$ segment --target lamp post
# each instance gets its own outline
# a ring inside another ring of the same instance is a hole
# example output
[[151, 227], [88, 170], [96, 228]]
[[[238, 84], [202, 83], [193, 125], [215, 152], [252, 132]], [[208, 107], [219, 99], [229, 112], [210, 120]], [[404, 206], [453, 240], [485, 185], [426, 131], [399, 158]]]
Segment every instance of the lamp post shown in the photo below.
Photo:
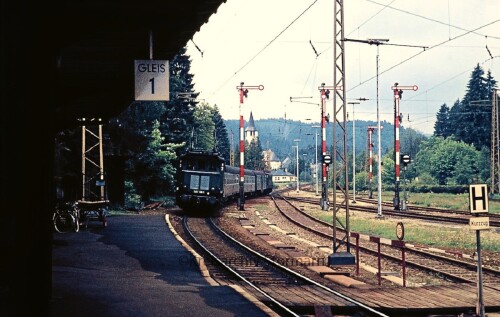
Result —
[[[359, 102], [348, 102], [348, 104], [352, 104], [353, 106], [353, 114], [352, 123], [353, 131], [352, 135], [353, 141], [353, 198], [352, 203], [356, 203], [355, 195], [356, 191], [355, 168], [355, 156], [356, 158], [355, 152], [356, 154], [355, 145], [355, 109], [354, 105], [359, 104], [361, 103]], [[370, 99], [362, 98], [358, 98], [357, 100], [361, 101], [365, 101]]]
[[[319, 194], [319, 185], [318, 166], [318, 146], [317, 142], [318, 134], [317, 129], [322, 127], [318, 125], [313, 125], [312, 128], [315, 128], [315, 170], [316, 188], [316, 196], [320, 195]], [[309, 135], [310, 135], [310, 133], [306, 134]]]
[[354, 105], [359, 104], [359, 102], [348, 102], [348, 104], [352, 104], [353, 106], [353, 110], [352, 127], [353, 131], [352, 135], [353, 141], [353, 149], [352, 147], [353, 155], [353, 161], [352, 165], [353, 171], [353, 183], [352, 181], [353, 187], [353, 196], [352, 203], [356, 203], [355, 195], [356, 191], [355, 185], [356, 187], [355, 174], [355, 109]]
[[377, 122], [378, 144], [378, 208], [377, 217], [382, 217], [381, 192], [382, 192], [381, 183], [381, 130], [380, 123], [379, 100], [379, 46], [389, 41], [389, 39], [371, 39], [365, 40], [347, 39], [346, 37], [345, 41], [350, 41], [364, 43], [377, 46], [376, 63], [376, 102]]
[[382, 45], [403, 46], [406, 47], [413, 47], [425, 49], [429, 47], [423, 46], [410, 45], [398, 44], [388, 44], [389, 39], [369, 39], [365, 40], [353, 39], [344, 38], [344, 41], [348, 41], [368, 44], [377, 46], [376, 63], [376, 89], [377, 103], [377, 123], [378, 145], [378, 208], [377, 217], [383, 217], [382, 213], [381, 196], [381, 190], [382, 192], [381, 183], [381, 131], [379, 109], [379, 46]]
[[[322, 128], [322, 189], [322, 197], [320, 200], [320, 205], [322, 208], [322, 210], [328, 210], [329, 207], [327, 189], [327, 176], [328, 166], [324, 162], [324, 157], [327, 155], [326, 150], [326, 122], [330, 119], [325, 114], [325, 105], [326, 101], [329, 97], [330, 91], [328, 86], [327, 88], [323, 82], [321, 86], [317, 88], [320, 90], [321, 98], [321, 104], [316, 103], [312, 102], [302, 101], [294, 101], [297, 102], [321, 106], [321, 126], [312, 126], [318, 128]], [[317, 131], [316, 134], [316, 195], [319, 195], [318, 190], [318, 173], [317, 150]], [[296, 99], [311, 98], [313, 97], [290, 97], [290, 102], [292, 102]]]
[[[304, 180], [307, 184], [308, 180], [308, 175], [309, 175], [311, 174], [306, 172], [308, 172], [307, 167], [307, 153], [302, 153], [304, 165]], [[310, 177], [309, 178], [310, 180]]]
[[297, 173], [296, 184], [297, 187], [296, 188], [297, 194], [299, 191], [299, 165], [298, 148], [298, 143], [299, 141], [300, 143], [300, 139], [294, 139], [294, 142], [297, 142], [296, 146], [296, 169]]

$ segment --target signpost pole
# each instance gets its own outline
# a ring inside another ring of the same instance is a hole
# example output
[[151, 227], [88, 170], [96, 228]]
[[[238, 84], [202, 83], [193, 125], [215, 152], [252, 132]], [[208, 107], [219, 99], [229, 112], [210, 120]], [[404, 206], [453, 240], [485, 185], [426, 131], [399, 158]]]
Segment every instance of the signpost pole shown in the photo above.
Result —
[[477, 217], [481, 214], [488, 213], [488, 205], [487, 184], [476, 184], [474, 185], [469, 185], [469, 201], [470, 211], [472, 215], [470, 219], [470, 227], [472, 230], [476, 230], [477, 253], [477, 291], [476, 316], [485, 317], [485, 310], [483, 298], [482, 264], [481, 254], [480, 231], [489, 229], [489, 217]]
[[478, 290], [478, 300], [476, 308], [476, 315], [483, 317], [485, 316], [485, 310], [483, 298], [483, 289], [482, 284], [483, 286], [482, 275], [482, 266], [481, 253], [480, 234], [480, 230], [476, 230], [477, 250], [477, 272], [478, 278], [477, 282]]

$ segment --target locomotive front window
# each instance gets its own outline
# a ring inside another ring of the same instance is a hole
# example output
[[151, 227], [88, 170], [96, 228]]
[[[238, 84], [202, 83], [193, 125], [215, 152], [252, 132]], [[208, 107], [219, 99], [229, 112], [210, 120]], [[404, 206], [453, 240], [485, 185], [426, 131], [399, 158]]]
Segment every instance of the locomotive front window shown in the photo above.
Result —
[[190, 189], [197, 190], [199, 189], [200, 177], [199, 175], [191, 175], [190, 180]]
[[200, 185], [200, 190], [208, 190], [210, 185], [210, 177], [208, 176], [201, 176]]

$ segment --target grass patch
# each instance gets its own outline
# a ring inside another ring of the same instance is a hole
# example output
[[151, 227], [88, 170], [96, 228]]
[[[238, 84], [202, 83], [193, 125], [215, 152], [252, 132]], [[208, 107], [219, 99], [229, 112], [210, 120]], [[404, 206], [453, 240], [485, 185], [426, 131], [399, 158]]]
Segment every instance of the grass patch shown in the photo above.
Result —
[[[350, 231], [394, 240], [397, 239], [396, 232], [396, 226], [398, 222], [402, 221], [405, 228], [405, 235], [404, 239], [407, 243], [418, 244], [423, 244], [439, 248], [453, 248], [470, 250], [471, 253], [476, 250], [476, 238], [475, 231], [468, 229], [468, 226], [446, 227], [440, 226], [436, 224], [426, 224], [416, 221], [386, 218], [382, 219], [378, 219], [375, 215], [371, 216], [362, 216], [352, 212], [350, 214]], [[494, 252], [500, 252], [500, 235], [496, 234], [493, 230], [481, 231], [481, 249]], [[316, 217], [330, 223], [332, 222], [332, 213], [319, 212], [311, 212]], [[339, 221], [345, 224], [345, 215], [338, 215]]]
[[120, 210], [109, 210], [108, 212], [108, 216], [115, 216], [132, 215], [137, 215], [138, 213], [134, 211]]
[[[469, 198], [468, 194], [429, 193], [409, 193], [408, 201], [410, 205], [414, 205], [428, 207], [443, 208], [456, 210], [469, 211]], [[494, 200], [489, 200], [489, 204], [488, 208], [490, 213], [495, 213], [500, 214], [500, 201]], [[394, 192], [382, 192], [382, 200], [385, 202], [391, 202], [394, 196]], [[403, 199], [403, 192], [400, 192], [400, 198]], [[373, 197], [377, 197], [375, 192]]]

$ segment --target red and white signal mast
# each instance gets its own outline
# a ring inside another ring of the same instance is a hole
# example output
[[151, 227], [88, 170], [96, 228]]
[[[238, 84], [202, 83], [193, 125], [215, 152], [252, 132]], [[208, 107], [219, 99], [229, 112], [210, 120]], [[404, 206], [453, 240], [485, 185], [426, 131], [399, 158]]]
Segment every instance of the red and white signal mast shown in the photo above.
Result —
[[243, 81], [236, 88], [239, 92], [240, 101], [239, 106], [240, 123], [239, 124], [239, 136], [240, 144], [239, 142], [240, 154], [240, 171], [239, 190], [238, 209], [243, 212], [244, 208], [244, 180], [245, 182], [244, 175], [244, 151], [245, 147], [244, 130], [244, 123], [242, 111], [242, 106], [244, 102], [244, 98], [248, 98], [248, 90], [264, 90], [264, 85], [252, 86], [245, 86]]
[[[373, 177], [373, 144], [372, 137], [373, 133], [377, 128], [377, 126], [368, 126], [367, 130], [368, 134], [368, 141], [369, 161], [369, 198], [372, 199], [373, 197], [372, 183]], [[382, 130], [383, 126], [381, 126]]]
[[320, 92], [321, 102], [321, 133], [322, 141], [321, 145], [322, 151], [322, 191], [321, 195], [320, 204], [322, 210], [329, 210], [329, 204], [327, 191], [328, 181], [328, 169], [331, 162], [331, 156], [327, 153], [326, 138], [326, 123], [329, 119], [325, 112], [326, 104], [326, 100], [329, 99], [330, 90], [323, 83], [318, 88]]
[[411, 86], [399, 86], [397, 82], [391, 88], [394, 93], [394, 111], [395, 115], [394, 120], [395, 141], [394, 148], [395, 174], [395, 195], [393, 201], [393, 205], [395, 210], [400, 210], [400, 197], [399, 193], [400, 175], [400, 150], [399, 127], [402, 120], [402, 115], [399, 111], [399, 103], [402, 96], [403, 90], [408, 90], [417, 91], [419, 87], [415, 85]]

